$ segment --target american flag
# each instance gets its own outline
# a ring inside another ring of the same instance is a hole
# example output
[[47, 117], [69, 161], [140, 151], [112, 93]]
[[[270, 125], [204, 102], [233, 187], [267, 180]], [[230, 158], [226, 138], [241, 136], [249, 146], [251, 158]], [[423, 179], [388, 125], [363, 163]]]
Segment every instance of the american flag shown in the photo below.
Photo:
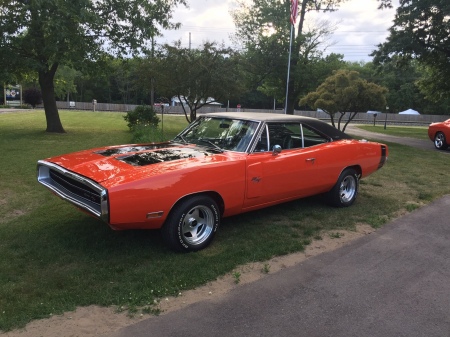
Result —
[[290, 21], [292, 25], [295, 25], [298, 14], [298, 0], [291, 0], [291, 12]]

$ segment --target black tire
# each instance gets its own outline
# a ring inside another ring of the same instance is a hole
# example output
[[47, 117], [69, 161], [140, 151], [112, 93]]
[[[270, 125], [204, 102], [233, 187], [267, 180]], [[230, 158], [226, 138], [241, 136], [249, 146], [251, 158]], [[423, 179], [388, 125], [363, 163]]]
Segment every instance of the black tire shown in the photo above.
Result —
[[337, 207], [346, 207], [351, 206], [354, 202], [357, 196], [359, 187], [359, 176], [356, 170], [352, 168], [347, 168], [342, 172], [337, 181], [334, 187], [328, 192], [327, 196], [327, 200], [330, 205]]
[[434, 139], [434, 144], [437, 150], [445, 150], [449, 147], [448, 146], [445, 135], [441, 132], [437, 132]]
[[211, 197], [200, 195], [186, 198], [176, 205], [170, 213], [162, 229], [162, 235], [167, 244], [172, 250], [182, 252], [197, 251], [203, 249], [209, 245], [213, 239], [215, 233], [220, 223], [220, 213], [217, 204]]

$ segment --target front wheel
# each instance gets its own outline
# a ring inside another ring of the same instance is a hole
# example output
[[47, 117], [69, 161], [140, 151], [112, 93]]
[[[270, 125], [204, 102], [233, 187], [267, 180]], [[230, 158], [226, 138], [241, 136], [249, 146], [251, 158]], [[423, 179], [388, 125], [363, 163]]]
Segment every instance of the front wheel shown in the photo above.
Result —
[[181, 201], [178, 205], [176, 205], [169, 215], [162, 229], [162, 234], [165, 241], [172, 250], [184, 252], [201, 250], [210, 244], [219, 225], [220, 221], [220, 213], [216, 202], [211, 198], [207, 196], [193, 196]]
[[435, 137], [434, 140], [434, 144], [436, 148], [436, 149], [443, 150], [447, 149], [448, 147], [445, 136], [442, 132], [438, 132]]
[[328, 193], [327, 198], [329, 203], [334, 206], [339, 207], [347, 207], [352, 205], [357, 197], [359, 184], [359, 178], [358, 174], [355, 169], [349, 168], [343, 171], [339, 177], [335, 185]]

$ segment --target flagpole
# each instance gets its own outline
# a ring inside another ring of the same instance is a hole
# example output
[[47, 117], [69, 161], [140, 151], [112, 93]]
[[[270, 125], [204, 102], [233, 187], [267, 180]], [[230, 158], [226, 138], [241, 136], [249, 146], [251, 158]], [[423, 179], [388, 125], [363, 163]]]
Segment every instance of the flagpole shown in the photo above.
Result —
[[292, 44], [293, 31], [298, 13], [298, 0], [291, 0], [290, 17], [290, 31], [289, 52], [288, 67], [287, 74], [286, 89], [285, 106], [284, 113], [287, 114], [288, 100], [289, 87], [290, 73], [291, 62]]
[[284, 113], [287, 114], [288, 95], [289, 88], [290, 70], [291, 53], [292, 49], [292, 41], [293, 29], [294, 25], [292, 24], [291, 24], [290, 31], [290, 35], [289, 52], [288, 67], [287, 74], [286, 89], [285, 104], [285, 108]]

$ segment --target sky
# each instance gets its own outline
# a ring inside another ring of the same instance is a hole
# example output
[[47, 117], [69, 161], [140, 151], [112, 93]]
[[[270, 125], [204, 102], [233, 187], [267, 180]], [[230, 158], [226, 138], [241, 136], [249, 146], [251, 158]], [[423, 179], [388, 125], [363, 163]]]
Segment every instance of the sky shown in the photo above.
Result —
[[[320, 14], [320, 20], [324, 19], [335, 25], [336, 29], [329, 39], [330, 46], [325, 50], [325, 55], [331, 52], [343, 54], [346, 61], [357, 62], [361, 61], [366, 62], [371, 61], [370, 53], [375, 50], [377, 45], [385, 41], [388, 35], [388, 30], [392, 23], [395, 13], [395, 9], [378, 10], [378, 0], [349, 0], [340, 6], [338, 11], [332, 13]], [[206, 41], [212, 41], [223, 42], [227, 45], [231, 45], [230, 37], [234, 32], [234, 24], [230, 14], [231, 9], [236, 8], [236, 0], [187, 0], [189, 8], [179, 7], [175, 9], [173, 21], [182, 23], [181, 28], [175, 31], [165, 31], [163, 37], [159, 37], [156, 42], [160, 44], [167, 43], [171, 44], [177, 40], [181, 40], [182, 46], [196, 48]], [[310, 15], [306, 16], [313, 22], [317, 20]], [[398, 0], [394, 0], [394, 4], [398, 4]]]

